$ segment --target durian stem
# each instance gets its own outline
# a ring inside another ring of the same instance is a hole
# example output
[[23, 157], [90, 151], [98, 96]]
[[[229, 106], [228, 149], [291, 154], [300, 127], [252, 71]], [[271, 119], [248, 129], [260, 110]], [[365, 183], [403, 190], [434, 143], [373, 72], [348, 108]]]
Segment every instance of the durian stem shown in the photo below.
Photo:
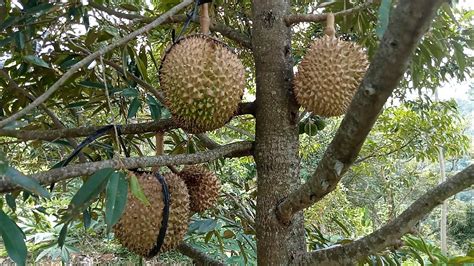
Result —
[[178, 174], [179, 172], [179, 171], [175, 166], [171, 165], [167, 165], [167, 166], [171, 171], [172, 172], [175, 174]]
[[334, 38], [335, 36], [336, 31], [335, 28], [335, 18], [333, 13], [329, 13], [327, 14], [326, 23], [326, 27], [324, 31], [324, 32], [326, 35]]
[[164, 132], [157, 132], [155, 137], [156, 139], [156, 156], [158, 156], [163, 155], [164, 151]]
[[[156, 142], [155, 151], [156, 156], [158, 156], [163, 155], [164, 151], [164, 132], [157, 132], [155, 136], [155, 144]], [[159, 171], [159, 167], [155, 167], [151, 170], [154, 172], [158, 172]]]
[[210, 21], [208, 9], [208, 3], [205, 3], [201, 5], [200, 10], [200, 25], [201, 33], [204, 34], [208, 35], [210, 31], [209, 30], [210, 25]]

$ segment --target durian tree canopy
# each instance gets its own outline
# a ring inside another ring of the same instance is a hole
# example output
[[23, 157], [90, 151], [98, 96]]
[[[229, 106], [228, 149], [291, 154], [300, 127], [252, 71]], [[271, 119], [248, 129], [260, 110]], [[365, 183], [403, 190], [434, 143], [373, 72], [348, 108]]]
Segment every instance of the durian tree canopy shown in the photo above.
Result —
[[[377, 146], [380, 137], [372, 129], [382, 123], [390, 123], [392, 135], [383, 139], [403, 151], [417, 151], [420, 160], [437, 160], [440, 149], [452, 157], [464, 155], [470, 146], [454, 105], [434, 101], [431, 92], [454, 80], [464, 81], [472, 76], [474, 36], [472, 13], [451, 1], [436, 0], [326, 1], [255, 0], [229, 1], [220, 0], [80, 1], [0, 1], [0, 192], [7, 195], [0, 199], [0, 236], [8, 254], [15, 263], [23, 266], [27, 261], [27, 247], [37, 247], [30, 232], [21, 227], [15, 205], [34, 204], [27, 212], [39, 217], [36, 207], [52, 203], [56, 196], [70, 195], [67, 207], [50, 214], [63, 226], [56, 241], [61, 249], [67, 246], [68, 229], [86, 226], [88, 218], [102, 221], [90, 213], [104, 215], [107, 228], [124, 247], [144, 257], [176, 249], [203, 264], [235, 264], [228, 255], [245, 258], [247, 264], [276, 265], [350, 265], [384, 254], [442, 201], [473, 185], [474, 167], [467, 163], [447, 180], [404, 205], [408, 208], [368, 234], [342, 245], [315, 245], [306, 243], [304, 211], [337, 192], [341, 179], [351, 173], [355, 162], [370, 163], [368, 147], [377, 154], [390, 149]], [[209, 6], [209, 34], [200, 34], [198, 7], [201, 3]], [[248, 193], [237, 197], [232, 207], [219, 191], [232, 189], [243, 186]], [[416, 125], [407, 131], [389, 108], [398, 108]], [[243, 171], [221, 171], [233, 163], [244, 165], [255, 175], [243, 178]], [[202, 222], [206, 236], [197, 240], [198, 246], [185, 243], [195, 240], [196, 219]], [[164, 134], [164, 154], [156, 156], [155, 132]], [[333, 18], [335, 28], [329, 28], [330, 36], [324, 35], [325, 21]], [[203, 245], [223, 241], [211, 252], [202, 252]], [[299, 171], [305, 158], [314, 158], [311, 168]], [[150, 171], [158, 167], [166, 182], [161, 183]], [[396, 137], [401, 131], [410, 136], [406, 143]], [[243, 256], [243, 251], [252, 249], [255, 256]], [[44, 187], [59, 182], [50, 193]], [[233, 240], [231, 249], [223, 245]], [[90, 206], [103, 206], [99, 212]], [[182, 171], [169, 172], [166, 167]], [[181, 36], [173, 41], [176, 31]], [[232, 230], [244, 233], [237, 236]]]

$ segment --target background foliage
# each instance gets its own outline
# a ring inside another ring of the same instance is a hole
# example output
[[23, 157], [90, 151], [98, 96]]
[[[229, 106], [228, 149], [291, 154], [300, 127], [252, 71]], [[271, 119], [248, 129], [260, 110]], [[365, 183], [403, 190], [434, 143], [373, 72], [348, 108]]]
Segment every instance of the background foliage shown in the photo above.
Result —
[[[423, 192], [438, 183], [438, 151], [442, 147], [448, 160], [448, 174], [454, 173], [472, 161], [473, 148], [472, 144], [473, 130], [468, 118], [474, 116], [472, 100], [436, 102], [431, 92], [454, 80], [460, 82], [470, 78], [473, 64], [472, 53], [474, 42], [473, 11], [446, 4], [416, 51], [408, 72], [365, 143], [359, 159], [335, 192], [305, 212], [308, 247], [314, 249], [351, 241], [375, 230], [401, 212]], [[113, 192], [128, 187], [127, 173], [105, 169], [98, 173], [99, 180], [85, 178], [62, 182], [50, 193], [28, 179], [27, 175], [57, 166], [73, 149], [72, 142], [60, 139], [52, 141], [24, 141], [0, 136], [0, 173], [14, 174], [26, 191], [5, 194], [0, 200], [0, 254], [22, 264], [28, 247], [28, 261], [60, 260], [64, 262], [93, 259], [105, 262], [138, 261], [137, 257], [119, 246], [109, 231], [124, 199]], [[83, 1], [30, 1], [6, 1], [0, 7], [0, 72], [0, 117], [7, 117], [29, 104], [32, 98], [42, 94], [73, 65], [86, 56], [138, 28], [151, 18], [167, 10], [180, 1], [94, 1], [135, 18], [130, 20], [108, 14]], [[78, 71], [43, 107], [35, 110], [21, 120], [10, 124], [7, 128], [27, 130], [56, 128], [55, 122], [43, 109], [52, 111], [65, 127], [136, 123], [169, 118], [170, 114], [149, 88], [138, 82], [133, 76], [159, 90], [157, 74], [163, 52], [169, 46], [173, 32], [180, 33], [183, 24], [167, 24], [107, 54]], [[229, 264], [256, 264], [255, 228], [256, 170], [254, 162], [248, 158], [219, 160], [209, 165], [220, 177], [224, 186], [216, 208], [193, 217], [185, 240], [206, 253]], [[474, 261], [474, 232], [473, 191], [469, 190], [449, 199], [449, 255], [443, 256], [438, 247], [439, 211], [434, 212], [418, 225], [418, 231], [406, 237], [400, 246], [367, 258], [365, 264], [394, 263], [403, 264]], [[371, 57], [377, 48], [379, 36], [393, 3], [389, 1], [382, 1], [380, 8], [376, 5], [336, 19], [339, 37], [362, 44]], [[301, 179], [306, 180], [313, 171], [325, 148], [334, 135], [340, 119], [325, 119], [302, 112], [300, 126]], [[251, 2], [247, 0], [215, 0], [211, 12], [216, 21], [250, 35]], [[225, 127], [209, 134], [218, 143], [253, 139], [254, 122], [250, 116], [238, 116]], [[292, 49], [296, 65], [300, 61], [311, 41], [322, 35], [323, 24], [318, 23], [304, 23], [293, 28]], [[166, 133], [165, 154], [195, 153], [205, 148], [198, 138], [177, 129]], [[113, 138], [102, 137], [84, 149], [85, 160], [96, 161], [112, 158], [120, 149]], [[318, 1], [294, 1], [293, 8], [294, 13], [335, 12], [358, 6], [365, 1], [335, 1], [324, 9], [317, 9]], [[124, 136], [125, 143], [133, 156], [154, 155], [154, 133]], [[236, 50], [248, 69], [245, 100], [253, 100], [255, 96], [254, 65], [250, 51], [217, 34]], [[188, 260], [177, 253], [161, 255], [158, 259], [164, 262]], [[197, 25], [191, 24], [186, 33], [197, 32]], [[137, 187], [132, 193], [141, 196]]]

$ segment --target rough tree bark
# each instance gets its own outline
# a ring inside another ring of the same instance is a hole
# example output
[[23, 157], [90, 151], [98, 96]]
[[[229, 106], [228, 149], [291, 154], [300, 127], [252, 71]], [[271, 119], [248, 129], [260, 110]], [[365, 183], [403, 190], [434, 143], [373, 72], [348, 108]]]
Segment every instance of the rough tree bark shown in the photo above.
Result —
[[258, 187], [257, 206], [256, 210], [258, 265], [274, 265], [287, 264], [292, 258], [294, 254], [305, 250], [303, 219], [302, 212], [294, 216], [291, 223], [288, 227], [280, 223], [275, 215], [274, 209], [280, 201], [298, 186], [299, 182], [298, 176], [299, 168], [297, 119], [298, 115], [298, 107], [292, 94], [293, 61], [290, 50], [291, 45], [290, 30], [286, 25], [284, 19], [288, 14], [290, 5], [289, 0], [253, 0], [253, 23], [252, 40], [256, 71], [257, 96], [256, 125], [256, 141], [254, 157], [257, 165], [258, 177]]

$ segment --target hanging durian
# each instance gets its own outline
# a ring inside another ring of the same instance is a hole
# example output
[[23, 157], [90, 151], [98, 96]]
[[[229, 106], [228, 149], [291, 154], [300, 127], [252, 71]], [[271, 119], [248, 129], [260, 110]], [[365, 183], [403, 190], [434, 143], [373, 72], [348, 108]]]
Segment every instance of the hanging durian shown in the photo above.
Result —
[[[150, 205], [148, 205], [139, 200], [129, 191], [127, 198], [127, 202], [123, 215], [114, 227], [114, 234], [121, 244], [131, 251], [144, 257], [148, 258], [154, 256], [151, 252], [157, 244], [157, 240], [162, 223], [163, 211], [164, 206], [163, 197], [162, 186], [155, 176], [150, 173], [144, 173], [137, 176], [138, 181]], [[181, 178], [174, 174], [168, 173], [163, 176], [168, 186], [170, 197], [169, 216], [167, 229], [164, 241], [159, 252], [165, 252], [175, 248], [181, 243], [187, 231], [189, 218], [189, 195], [186, 186]]]
[[188, 189], [190, 197], [190, 212], [201, 212], [206, 210], [210, 208], [215, 204], [217, 200], [219, 195], [220, 185], [220, 180], [214, 173], [207, 169], [203, 166], [197, 165], [190, 166], [185, 166], [179, 175], [184, 181]]
[[340, 40], [335, 37], [334, 18], [334, 14], [328, 14], [325, 36], [313, 42], [311, 46], [298, 67], [298, 71], [294, 79], [294, 90], [296, 98], [300, 105], [313, 114], [328, 117], [341, 115], [345, 113], [356, 91], [364, 76], [367, 69], [368, 63], [367, 55], [360, 46], [355, 43]]
[[219, 128], [229, 121], [236, 112], [244, 92], [245, 84], [245, 73], [243, 65], [235, 53], [230, 50], [224, 43], [207, 35], [209, 26], [205, 23], [207, 9], [202, 8], [206, 12], [200, 16], [203, 20], [201, 34], [193, 35], [179, 39], [166, 52], [162, 60], [159, 75], [161, 87], [165, 94], [166, 104], [178, 125], [190, 133], [200, 133]]

